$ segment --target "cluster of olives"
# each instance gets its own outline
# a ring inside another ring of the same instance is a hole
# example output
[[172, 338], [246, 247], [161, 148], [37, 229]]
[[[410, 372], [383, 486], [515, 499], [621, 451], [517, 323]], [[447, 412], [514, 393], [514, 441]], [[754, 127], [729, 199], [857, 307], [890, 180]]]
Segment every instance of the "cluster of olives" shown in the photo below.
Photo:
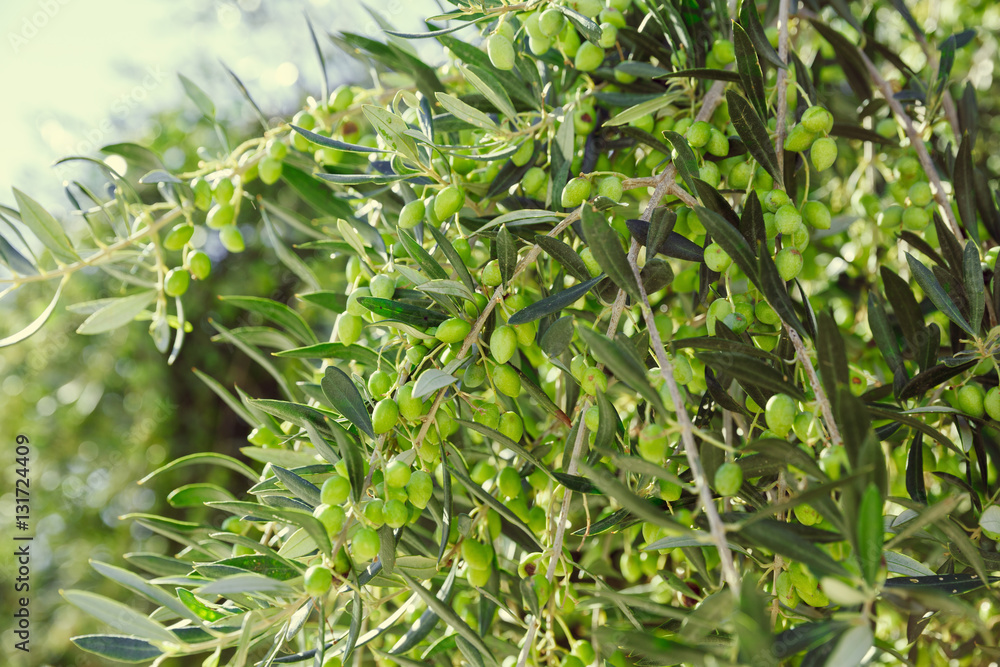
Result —
[[624, 12], [630, 5], [632, 0], [615, 0], [605, 5], [599, 0], [570, 0], [566, 5], [575, 11], [600, 23], [600, 36], [593, 42], [582, 39], [576, 28], [556, 6], [548, 5], [543, 9], [520, 14], [520, 26], [515, 27], [513, 19], [505, 15], [486, 39], [485, 46], [492, 65], [499, 70], [510, 70], [514, 68], [517, 55], [516, 43], [519, 35], [524, 35], [527, 48], [534, 55], [541, 56], [555, 46], [567, 60], [572, 61], [575, 69], [584, 72], [594, 71], [604, 62], [606, 49], [612, 48], [617, 42], [618, 30], [625, 26]]

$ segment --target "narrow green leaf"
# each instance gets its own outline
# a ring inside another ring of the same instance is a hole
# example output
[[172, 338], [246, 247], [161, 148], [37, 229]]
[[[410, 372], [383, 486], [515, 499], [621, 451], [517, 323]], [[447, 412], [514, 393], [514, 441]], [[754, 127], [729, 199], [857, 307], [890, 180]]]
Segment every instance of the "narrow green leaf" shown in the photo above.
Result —
[[168, 503], [174, 508], [195, 507], [200, 507], [204, 502], [222, 500], [235, 500], [232, 494], [224, 488], [216, 484], [206, 483], [195, 483], [182, 486], [175, 489], [167, 496]]
[[354, 216], [354, 211], [347, 202], [337, 197], [332, 189], [312, 175], [301, 170], [286, 162], [282, 168], [282, 178], [305, 202], [322, 215], [335, 218], [349, 218]]
[[923, 454], [923, 434], [918, 432], [911, 442], [907, 457], [905, 476], [905, 483], [908, 494], [914, 501], [926, 505], [928, 501], [924, 481]]
[[30, 324], [18, 332], [0, 339], [0, 348], [7, 347], [25, 340], [38, 331], [46, 322], [54, 310], [58, 302], [64, 287], [69, 279], [68, 273], [60, 282], [58, 287], [52, 299], [41, 314]]
[[695, 211], [703, 225], [711, 236], [714, 242], [718, 243], [732, 259], [733, 261], [755, 285], [759, 285], [758, 262], [753, 250], [737, 228], [728, 222], [720, 215], [714, 211], [703, 207], [696, 207]]
[[582, 226], [589, 248], [600, 266], [616, 285], [627, 293], [634, 303], [638, 303], [641, 299], [638, 284], [627, 256], [621, 246], [619, 234], [607, 223], [606, 218], [589, 204], [582, 206]]
[[370, 349], [357, 344], [347, 345], [340, 343], [320, 343], [304, 347], [282, 350], [272, 354], [277, 357], [299, 358], [314, 359], [336, 359], [354, 361], [363, 366], [374, 367], [378, 365], [379, 355]]
[[872, 332], [872, 336], [886, 361], [894, 373], [905, 372], [901, 355], [895, 335], [890, 324], [885, 310], [875, 292], [869, 292], [868, 305], [868, 317], [869, 327]]
[[397, 230], [400, 239], [409, 256], [419, 265], [430, 278], [435, 279], [448, 279], [447, 273], [441, 266], [416, 240], [408, 230], [402, 229]]
[[330, 421], [329, 425], [337, 442], [340, 454], [346, 465], [349, 479], [351, 483], [351, 495], [355, 502], [359, 502], [362, 497], [365, 476], [364, 459], [362, 445], [347, 431], [335, 422]]
[[965, 332], [974, 337], [976, 333], [962, 315], [952, 300], [944, 290], [938, 280], [930, 270], [910, 254], [906, 252], [906, 260], [914, 277], [926, 295], [936, 307]]
[[795, 329], [801, 336], [805, 337], [807, 333], [796, 312], [790, 295], [769, 252], [765, 251], [763, 244], [759, 250], [759, 279], [758, 284], [768, 303], [780, 317], [784, 323]]
[[673, 163], [691, 193], [698, 193], [695, 181], [699, 174], [698, 161], [696, 156], [685, 137], [674, 131], [664, 131], [663, 135], [671, 144], [676, 152]]
[[534, 242], [541, 247], [543, 251], [558, 262], [568, 273], [581, 282], [588, 281], [591, 277], [580, 255], [567, 244], [557, 238], [543, 235], [535, 235]]
[[784, 523], [773, 519], [766, 519], [742, 525], [736, 534], [747, 537], [750, 541], [781, 555], [789, 560], [801, 562], [809, 567], [813, 574], [819, 577], [828, 575], [837, 576], [850, 576], [849, 572], [838, 562], [821, 549]]
[[740, 24], [745, 30], [758, 56], [772, 65], [783, 70], [786, 66], [782, 61], [768, 39], [753, 2], [743, 2], [740, 13]]
[[417, 379], [412, 392], [412, 398], [422, 398], [452, 384], [458, 380], [455, 376], [438, 369], [430, 368], [423, 371]]
[[408, 127], [406, 123], [402, 118], [383, 108], [375, 105], [368, 104], [361, 107], [365, 116], [390, 149], [415, 163], [421, 162], [414, 139], [406, 135]]
[[191, 454], [175, 459], [155, 470], [137, 482], [140, 486], [163, 473], [194, 465], [200, 466], [209, 465], [217, 465], [238, 472], [254, 482], [259, 481], [259, 474], [244, 463], [232, 457], [212, 452]]
[[276, 382], [287, 398], [294, 399], [295, 394], [285, 378], [268, 357], [261, 353], [259, 349], [246, 343], [224, 326], [210, 319], [209, 324], [218, 331], [221, 337], [238, 348], [266, 371]]
[[272, 470], [277, 478], [283, 483], [286, 489], [299, 499], [314, 507], [321, 504], [320, 497], [320, 489], [315, 485], [289, 470], [279, 466], [273, 465]]
[[167, 642], [175, 645], [179, 639], [162, 625], [128, 606], [100, 595], [80, 590], [67, 590], [62, 592], [63, 597], [70, 603], [113, 628], [145, 640]]
[[321, 384], [322, 390], [330, 404], [342, 415], [363, 432], [373, 439], [375, 438], [371, 420], [361, 395], [354, 383], [348, 375], [335, 366], [328, 366]]
[[874, 483], [870, 483], [865, 491], [860, 504], [857, 526], [857, 537], [859, 549], [858, 558], [862, 573], [869, 585], [874, 585], [883, 556], [882, 551], [884, 530], [883, 509], [883, 500], [878, 488]]
[[312, 143], [342, 151], [348, 152], [367, 153], [376, 153], [385, 152], [383, 149], [344, 142], [309, 131], [292, 124], [291, 128]]
[[311, 328], [300, 314], [294, 311], [286, 305], [270, 299], [245, 296], [219, 296], [220, 300], [257, 314], [277, 324], [298, 339], [305, 345], [311, 345], [319, 342]]
[[218, 595], [227, 596], [239, 594], [263, 594], [290, 595], [293, 591], [291, 586], [279, 580], [257, 574], [247, 573], [245, 574], [236, 574], [220, 578], [196, 589], [197, 594], [204, 597], [210, 597]]
[[633, 356], [623, 350], [619, 344], [603, 335], [584, 326], [579, 326], [578, 331], [585, 344], [597, 360], [604, 364], [621, 380], [637, 391], [659, 411], [666, 414], [666, 410], [658, 393], [649, 382], [646, 375], [646, 369], [636, 363]]
[[418, 327], [425, 328], [436, 326], [445, 321], [448, 317], [441, 313], [417, 306], [402, 302], [374, 297], [362, 297], [358, 299], [358, 303], [378, 315]]
[[489, 665], [497, 665], [494, 654], [470, 626], [449, 606], [405, 572], [400, 569], [399, 574], [406, 582], [410, 589], [419, 595], [428, 607], [450, 627], [471, 644], [482, 654]]
[[751, 155], [774, 179], [776, 183], [783, 183], [783, 177], [778, 167], [777, 158], [765, 124], [747, 100], [731, 89], [726, 95], [733, 124]]
[[182, 617], [198, 623], [200, 619], [173, 596], [133, 572], [99, 561], [91, 560], [90, 565], [100, 574], [124, 587], [133, 591], [155, 603], [172, 611]]
[[776, 393], [785, 393], [799, 400], [804, 400], [805, 396], [791, 378], [786, 379], [781, 372], [757, 357], [740, 353], [728, 352], [703, 352], [695, 355], [716, 371], [725, 373], [736, 379], [744, 386], [750, 385]]
[[750, 38], [740, 24], [733, 22], [733, 38], [735, 46], [737, 68], [743, 90], [754, 106], [758, 114], [762, 118], [766, 117], [766, 103], [763, 77], [758, 57]]
[[514, 238], [505, 225], [500, 228], [496, 238], [496, 252], [501, 275], [504, 284], [508, 284], [513, 276], [517, 263], [518, 252], [516, 242]]
[[116, 635], [96, 635], [89, 635], [75, 636], [70, 639], [76, 646], [83, 650], [109, 660], [128, 663], [139, 663], [151, 661], [161, 656], [163, 652], [151, 643], [135, 637]]
[[576, 28], [584, 38], [593, 43], [597, 44], [601, 37], [602, 31], [601, 27], [592, 19], [566, 5], [552, 5], [565, 15]]
[[[663, 74], [659, 74], [655, 78], [665, 79], [670, 78], [690, 78], [708, 80], [714, 80], [738, 83], [740, 78], [738, 73], [728, 70], [709, 68], [690, 68], [688, 69], [677, 70]], [[616, 70], [620, 69], [622, 65], [619, 65]]]
[[295, 508], [271, 507], [254, 502], [231, 501], [208, 502], [206, 506], [222, 510], [238, 516], [252, 516], [300, 527], [304, 529], [323, 553], [330, 557], [332, 553], [330, 540], [325, 528], [322, 523], [307, 511]]
[[476, 284], [460, 256], [444, 234], [434, 225], [429, 224], [425, 224], [424, 228], [430, 231], [435, 240], [462, 282], [470, 291], [475, 292], [477, 288]]
[[[952, 574], [942, 575], [935, 574], [931, 575], [896, 577], [887, 578], [882, 587], [888, 589], [917, 590], [930, 590], [953, 595], [960, 595], [980, 588], [985, 585], [983, 580], [976, 575], [970, 574]], [[1000, 580], [998, 577], [988, 577], [989, 582]]]
[[584, 463], [580, 463], [580, 473], [589, 480], [606, 495], [613, 498], [628, 512], [642, 520], [672, 530], [679, 530], [685, 533], [690, 531], [674, 520], [666, 509], [636, 494], [618, 479], [601, 468], [593, 468]]
[[214, 104], [208, 96], [193, 82], [182, 74], [178, 73], [178, 77], [186, 94], [204, 116], [210, 119], [214, 119], [216, 110]]
[[440, 92], [435, 94], [436, 99], [445, 109], [456, 117], [477, 128], [493, 132], [498, 130], [496, 123], [486, 114], [469, 105], [452, 95]]
[[545, 354], [550, 357], [559, 357], [568, 347], [572, 339], [573, 333], [574, 318], [571, 316], [564, 316], [555, 321], [544, 331], [539, 342], [540, 347]]
[[586, 294], [606, 276], [602, 274], [554, 294], [530, 305], [511, 315], [508, 321], [510, 325], [518, 325], [537, 320], [551, 314], [556, 314], [574, 303]]
[[965, 247], [963, 257], [963, 284], [968, 303], [968, 309], [970, 325], [974, 331], [978, 331], [981, 327], [985, 306], [985, 287], [980, 259], [978, 242], [970, 240]]
[[511, 99], [498, 78], [492, 73], [496, 70], [485, 69], [474, 65], [466, 68], [460, 67], [467, 81], [487, 99], [496, 108], [513, 123], [517, 123], [517, 113]]

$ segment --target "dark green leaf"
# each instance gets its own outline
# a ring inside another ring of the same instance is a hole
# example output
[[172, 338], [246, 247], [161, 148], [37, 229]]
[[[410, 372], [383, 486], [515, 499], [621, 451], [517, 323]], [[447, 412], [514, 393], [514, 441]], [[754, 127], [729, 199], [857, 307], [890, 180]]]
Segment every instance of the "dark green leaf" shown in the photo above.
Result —
[[568, 273], [581, 282], [589, 280], [591, 277], [580, 255], [567, 244], [557, 238], [550, 236], [536, 235], [533, 240], [541, 247], [543, 251], [562, 265]]
[[490, 61], [488, 55], [474, 45], [447, 35], [440, 35], [437, 40], [469, 66], [476, 66], [489, 71], [499, 80], [506, 92], [533, 108], [537, 108], [539, 103], [525, 84], [516, 74], [511, 71], [496, 70]]
[[595, 398], [599, 416], [599, 422], [597, 431], [595, 435], [594, 448], [610, 448], [613, 444], [615, 439], [621, 428], [621, 422], [617, 411], [608, 399], [604, 392], [598, 392]]
[[496, 242], [496, 247], [498, 263], [504, 284], [508, 284], [514, 273], [517, 263], [518, 252], [516, 241], [505, 225], [500, 228], [500, 230], [497, 235]]
[[858, 46], [832, 27], [815, 18], [811, 18], [810, 23], [831, 46], [836, 54], [838, 64], [843, 68], [845, 79], [860, 100], [864, 101], [871, 97], [871, 84], [867, 69], [859, 53]]
[[360, 297], [357, 302], [372, 312], [387, 318], [418, 327], [425, 328], [437, 326], [446, 320], [448, 316], [441, 313], [403, 302], [373, 297]]
[[781, 555], [789, 560], [800, 562], [808, 566], [812, 573], [818, 577], [830, 575], [835, 576], [849, 576], [849, 572], [838, 562], [834, 560], [826, 553], [787, 524], [773, 519], [766, 519], [742, 525], [736, 534], [747, 537], [750, 541]]
[[415, 260], [423, 270], [430, 278], [440, 280], [447, 279], [447, 273], [441, 266], [415, 239], [408, 230], [402, 229], [397, 230], [400, 240], [410, 257]]
[[621, 380], [625, 382], [637, 391], [661, 413], [667, 413], [658, 393], [649, 382], [646, 376], [646, 369], [636, 362], [633, 356], [624, 350], [618, 343], [587, 327], [581, 326], [578, 331], [586, 346], [597, 360], [604, 364]]
[[749, 102], [735, 91], [729, 90], [726, 95], [733, 124], [751, 155], [774, 179], [778, 183], [783, 183], [783, 177], [778, 167], [777, 158], [766, 127], [760, 116], [757, 115]]
[[677, 170], [691, 193], [697, 193], [697, 189], [694, 182], [699, 174], [698, 162], [697, 157], [684, 136], [674, 131], [664, 131], [663, 135], [670, 142], [677, 154], [673, 162]]
[[477, 287], [462, 259], [458, 253], [448, 240], [446, 236], [434, 225], [430, 224], [426, 224], [424, 228], [429, 230], [440, 248], [445, 255], [462, 282], [470, 291], [475, 292]]
[[[782, 61], [768, 39], [753, 2], [743, 2], [740, 12], [740, 25], [747, 33], [755, 51], [758, 56], [772, 65], [783, 70], [787, 66]], [[814, 95], [811, 99], [816, 99]]]
[[874, 483], [870, 483], [864, 493], [859, 510], [857, 529], [857, 539], [860, 550], [858, 556], [863, 576], [869, 585], [874, 585], [883, 558], [882, 551], [884, 530], [883, 509], [883, 501], [878, 488]]
[[648, 295], [652, 294], [671, 284], [674, 279], [674, 274], [669, 264], [665, 260], [655, 257], [648, 260], [641, 270], [640, 277], [643, 287]]
[[659, 75], [655, 78], [690, 78], [731, 82], [737, 82], [741, 81], [738, 73], [727, 70], [708, 68], [693, 68], [689, 69], [677, 70], [668, 73]]
[[162, 655], [162, 651], [151, 643], [135, 637], [116, 635], [83, 635], [70, 638], [74, 644], [85, 651], [116, 662], [139, 663], [153, 660]]
[[571, 426], [571, 422], [569, 418], [552, 400], [536, 382], [519, 368], [511, 366], [519, 374], [522, 389], [538, 403], [544, 410], [564, 423], [567, 427]]
[[[916, 590], [932, 590], [944, 593], [960, 595], [980, 588], [985, 585], [983, 580], [976, 575], [970, 574], [945, 574], [947, 575], [893, 577], [887, 578], [882, 588], [893, 589]], [[994, 582], [1000, 580], [998, 577], [988, 577], [989, 582]]]
[[[347, 345], [340, 343], [319, 343], [314, 345], [275, 352], [273, 356], [280, 357], [315, 359], [338, 359], [346, 361], [355, 361], [363, 366], [374, 367], [378, 365], [378, 354], [367, 347], [355, 344]], [[392, 319], [403, 320], [397, 316]], [[435, 312], [436, 317], [441, 315]]]
[[530, 305], [511, 315], [508, 321], [510, 325], [516, 325], [534, 321], [551, 314], [556, 314], [573, 303], [586, 294], [599, 282], [604, 278], [603, 274], [596, 277], [563, 290]]
[[954, 323], [971, 336], [975, 337], [976, 333], [962, 315], [952, 300], [944, 290], [938, 280], [930, 270], [910, 254], [906, 253], [907, 262], [914, 277], [921, 288], [934, 305]]
[[311, 345], [319, 342], [311, 328], [300, 314], [294, 311], [286, 305], [270, 299], [256, 297], [238, 296], [220, 296], [219, 298], [223, 301], [257, 314], [279, 325], [286, 331], [300, 340], [302, 344]]
[[923, 434], [918, 432], [911, 442], [907, 458], [905, 481], [907, 492], [914, 501], [926, 505], [927, 498], [924, 480], [923, 457]]
[[330, 404], [341, 414], [371, 438], [375, 438], [371, 420], [366, 407], [360, 393], [349, 376], [335, 366], [328, 366], [321, 384], [323, 392]]
[[808, 335], [796, 312], [790, 295], [769, 252], [762, 246], [759, 252], [759, 281], [758, 285], [768, 302], [786, 325], [791, 326], [803, 337]]
[[905, 373], [905, 370], [895, 334], [890, 324], [885, 310], [880, 300], [875, 292], [869, 292], [868, 305], [868, 320], [873, 339], [894, 374]]
[[755, 386], [774, 393], [784, 393], [802, 401], [805, 397], [802, 391], [792, 382], [792, 378], [785, 378], [781, 372], [758, 358], [747, 354], [732, 352], [702, 352], [696, 356], [717, 371], [732, 376], [744, 386], [748, 385]]
[[363, 153], [376, 153], [385, 152], [383, 149], [344, 142], [303, 129], [293, 124], [291, 128], [311, 142], [326, 147], [341, 151]]
[[627, 293], [634, 303], [639, 303], [641, 299], [636, 278], [625, 252], [622, 248], [619, 235], [608, 223], [605, 217], [588, 204], [582, 206], [582, 226], [589, 248], [600, 266], [616, 285]]
[[566, 5], [559, 4], [553, 6], [565, 15], [576, 28], [584, 38], [593, 43], [597, 44], [601, 37], [602, 31], [601, 27], [595, 21]]
[[766, 103], [764, 88], [763, 76], [758, 58], [750, 39], [745, 30], [737, 23], [733, 23], [733, 38], [735, 45], [737, 68], [743, 90], [752, 103], [760, 118], [766, 117]]
[[983, 276], [983, 271], [981, 267], [978, 242], [970, 240], [965, 247], [963, 261], [963, 285], [968, 303], [969, 322], [974, 331], [978, 331], [981, 327], [985, 306], [985, 286]]
[[294, 496], [314, 507], [321, 504], [320, 497], [320, 489], [310, 482], [304, 479], [295, 473], [279, 466], [273, 465], [272, 470], [275, 475]]
[[354, 215], [354, 211], [347, 202], [335, 196], [334, 192], [326, 185], [309, 174], [285, 162], [282, 168], [282, 179], [296, 191], [304, 201], [322, 215], [337, 218], [351, 219]]
[[759, 284], [758, 263], [753, 251], [747, 241], [736, 228], [717, 213], [704, 207], [695, 207], [699, 219], [714, 241], [722, 247], [735, 263], [754, 284]]
[[574, 318], [571, 316], [564, 316], [554, 321], [543, 333], [539, 344], [544, 353], [550, 357], [559, 357], [568, 347], [572, 339]]

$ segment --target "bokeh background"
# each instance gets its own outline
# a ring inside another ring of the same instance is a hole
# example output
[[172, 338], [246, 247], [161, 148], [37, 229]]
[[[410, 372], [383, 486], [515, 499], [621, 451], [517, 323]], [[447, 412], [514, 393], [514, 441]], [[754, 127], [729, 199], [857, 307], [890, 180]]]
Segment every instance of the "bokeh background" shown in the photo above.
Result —
[[[108, 630], [61, 599], [59, 590], [80, 587], [128, 602], [129, 592], [97, 575], [88, 565], [91, 558], [127, 567], [122, 554], [140, 552], [171, 553], [167, 542], [119, 516], [139, 511], [190, 519], [165, 501], [170, 490], [194, 480], [227, 484], [225, 471], [191, 467], [142, 487], [135, 483], [168, 459], [199, 451], [218, 451], [239, 457], [248, 429], [190, 370], [195, 366], [230, 388], [236, 385], [255, 396], [277, 396], [272, 380], [230, 347], [213, 344], [209, 317], [230, 327], [259, 324], [240, 311], [222, 306], [216, 294], [255, 294], [292, 302], [296, 282], [273, 256], [248, 237], [248, 252], [219, 261], [208, 284], [194, 284], [186, 302], [192, 331], [176, 364], [168, 366], [139, 322], [108, 335], [80, 336], [74, 333], [86, 315], [67, 312], [61, 304], [42, 331], [24, 343], [0, 349], [0, 434], [6, 459], [0, 491], [0, 586], [4, 621], [0, 622], [1, 665], [98, 665], [102, 662], [70, 645], [69, 637]], [[236, 142], [257, 123], [219, 62], [234, 70], [268, 117], [287, 119], [321, 88], [320, 66], [306, 26], [306, 14], [316, 29], [332, 88], [342, 82], [371, 82], [369, 73], [334, 47], [327, 34], [347, 30], [376, 37], [382, 31], [369, 9], [402, 30], [423, 30], [420, 18], [441, 11], [428, 0], [356, 2], [242, 0], [238, 2], [87, 0], [19, 0], [0, 3], [0, 138], [0, 204], [13, 206], [12, 186], [26, 192], [63, 220], [71, 210], [62, 185], [75, 179], [98, 187], [104, 179], [82, 163], [52, 164], [68, 154], [101, 157], [100, 146], [127, 141], [151, 147], [172, 170], [196, 164], [198, 147], [218, 150], [218, 137], [185, 95], [176, 74], [183, 73], [211, 96], [231, 139]], [[31, 439], [31, 654], [15, 651], [8, 610], [13, 610], [13, 493], [15, 436], [21, 432]], [[40, 313], [51, 294], [51, 286], [42, 286], [0, 299], [0, 338], [9, 334], [11, 322]], [[62, 305], [113, 295], [120, 285], [95, 270], [68, 283]], [[441, 56], [431, 42], [422, 42], [421, 55], [432, 62]], [[213, 247], [213, 259], [222, 259], [223, 248]]]

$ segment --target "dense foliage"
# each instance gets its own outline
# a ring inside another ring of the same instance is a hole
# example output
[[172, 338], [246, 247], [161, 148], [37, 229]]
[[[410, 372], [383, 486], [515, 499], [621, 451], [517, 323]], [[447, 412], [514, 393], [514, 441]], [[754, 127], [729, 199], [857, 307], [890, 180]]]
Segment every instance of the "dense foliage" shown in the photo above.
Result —
[[[120, 633], [75, 637], [78, 647], [110, 659], [205, 664], [338, 664], [357, 658], [377, 664], [859, 664], [865, 661], [978, 664], [996, 655], [994, 573], [1000, 569], [996, 466], [1000, 453], [995, 266], [1000, 221], [987, 149], [997, 142], [960, 67], [981, 41], [972, 31], [927, 35], [902, 3], [848, 8], [845, 3], [727, 7], [722, 3], [574, 0], [564, 3], [464, 3], [429, 22], [429, 34], [387, 32], [384, 43], [345, 31], [331, 39], [377, 72], [375, 86], [326, 89], [288, 123], [272, 127], [237, 80], [262, 129], [231, 150], [210, 97], [184, 77], [184, 89], [224, 144], [200, 151], [200, 161], [171, 174], [152, 151], [128, 143], [106, 147], [133, 168], [122, 174], [95, 160], [113, 186], [105, 193], [78, 186], [85, 236], [73, 237], [28, 195], [15, 190], [18, 208], [0, 211], [13, 233], [0, 237], [8, 290], [52, 284], [52, 303], [33, 322], [0, 342], [16, 344], [40, 330], [78, 270], [96, 265], [120, 283], [120, 294], [78, 305], [81, 334], [102, 334], [140, 319], [171, 364], [183, 350], [192, 285], [214, 280], [211, 248], [239, 254], [254, 231], [300, 284], [296, 299], [251, 293], [224, 299], [257, 319], [241, 328], [210, 320], [218, 342], [231, 345], [274, 378], [275, 395], [253, 395], [199, 372], [199, 377], [247, 426], [245, 460], [210, 450], [171, 459], [143, 481], [160, 485], [196, 468], [203, 480], [171, 491], [171, 505], [193, 510], [185, 520], [148, 513], [129, 517], [177, 545], [171, 554], [145, 553], [93, 562], [96, 571], [148, 601], [131, 604], [79, 589], [63, 596]], [[409, 40], [435, 38], [447, 50], [447, 64], [433, 68], [414, 55]], [[208, 480], [214, 466], [239, 475], [225, 486]]]

